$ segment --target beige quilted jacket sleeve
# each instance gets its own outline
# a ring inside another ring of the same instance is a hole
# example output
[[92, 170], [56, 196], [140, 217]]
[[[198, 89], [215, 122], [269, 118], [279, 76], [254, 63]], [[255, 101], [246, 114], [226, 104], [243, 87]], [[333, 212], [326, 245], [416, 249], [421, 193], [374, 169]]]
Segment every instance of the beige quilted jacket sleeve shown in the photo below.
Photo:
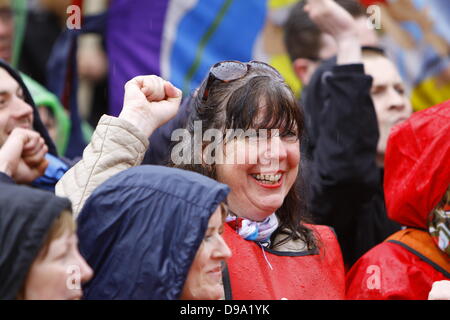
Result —
[[91, 141], [84, 151], [82, 159], [65, 174], [59, 181], [56, 186], [56, 195], [69, 198], [71, 200], [74, 217], [76, 219], [85, 202], [95, 188], [112, 176], [122, 171], [135, 166], [140, 165], [142, 161], [149, 144], [148, 139], [141, 131], [128, 122], [118, 118], [104, 115], [100, 120], [93, 134]]

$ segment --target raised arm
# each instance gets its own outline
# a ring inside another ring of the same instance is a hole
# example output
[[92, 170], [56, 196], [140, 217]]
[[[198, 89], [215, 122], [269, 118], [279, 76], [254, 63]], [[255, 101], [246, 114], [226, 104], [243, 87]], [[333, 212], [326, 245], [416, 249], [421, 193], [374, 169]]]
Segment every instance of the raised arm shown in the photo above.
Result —
[[83, 158], [63, 176], [56, 186], [56, 195], [68, 197], [72, 202], [74, 217], [76, 218], [84, 203], [96, 187], [112, 176], [131, 167], [140, 165], [148, 146], [148, 139], [154, 131], [175, 116], [178, 110], [182, 95], [181, 91], [168, 82], [156, 76], [137, 76], [126, 83], [123, 108], [118, 118], [105, 115], [100, 119], [90, 143], [83, 152]]
[[[359, 256], [375, 244], [370, 236], [380, 234], [389, 222], [385, 214], [378, 218], [377, 213], [384, 212], [382, 208], [371, 208], [370, 213], [366, 207], [376, 195], [381, 198], [377, 203], [382, 207], [381, 173], [376, 164], [376, 149], [379, 136], [376, 112], [370, 94], [372, 78], [365, 74], [361, 56], [361, 49], [353, 19], [349, 13], [332, 0], [308, 0], [307, 9], [311, 18], [323, 32], [329, 33], [337, 43], [337, 54], [336, 63], [328, 61], [320, 67], [313, 76], [306, 90], [304, 104], [308, 130], [314, 143], [311, 153], [312, 160], [307, 167], [309, 182], [309, 208], [318, 223], [333, 226], [337, 234], [347, 263], [352, 263]], [[362, 229], [371, 231], [366, 234], [367, 242], [355, 241], [357, 235], [361, 234]], [[369, 220], [364, 222], [362, 216]]]

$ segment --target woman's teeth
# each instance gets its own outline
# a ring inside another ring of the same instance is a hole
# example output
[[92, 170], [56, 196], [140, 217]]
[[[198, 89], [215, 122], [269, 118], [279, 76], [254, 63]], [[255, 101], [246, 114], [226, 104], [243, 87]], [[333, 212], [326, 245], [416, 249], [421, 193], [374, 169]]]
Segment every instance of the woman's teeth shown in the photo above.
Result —
[[269, 184], [274, 184], [278, 182], [281, 178], [282, 174], [269, 175], [259, 174], [252, 174], [252, 178], [253, 177], [257, 180], [262, 183]]

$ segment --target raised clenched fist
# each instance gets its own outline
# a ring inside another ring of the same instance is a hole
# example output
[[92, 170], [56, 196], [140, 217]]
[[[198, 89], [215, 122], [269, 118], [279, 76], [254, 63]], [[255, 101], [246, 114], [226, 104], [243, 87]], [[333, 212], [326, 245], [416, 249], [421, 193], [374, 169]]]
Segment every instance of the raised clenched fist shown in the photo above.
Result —
[[169, 82], [155, 75], [139, 76], [132, 79], [126, 83], [125, 90], [123, 108], [118, 118], [126, 120], [135, 126], [148, 136], [155, 130], [174, 117], [178, 110], [181, 101], [182, 93], [179, 89], [174, 86]]
[[307, 0], [308, 2], [305, 6], [304, 10], [307, 12], [310, 18], [322, 31], [331, 35], [336, 41], [349, 36], [357, 36], [357, 29], [355, 20], [346, 10], [333, 0]]

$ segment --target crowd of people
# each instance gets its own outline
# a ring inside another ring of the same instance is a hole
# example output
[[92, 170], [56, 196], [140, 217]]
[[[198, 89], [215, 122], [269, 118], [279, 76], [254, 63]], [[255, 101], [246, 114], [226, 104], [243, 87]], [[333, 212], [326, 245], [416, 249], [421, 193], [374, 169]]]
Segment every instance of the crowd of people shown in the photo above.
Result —
[[[392, 299], [450, 299], [450, 100], [414, 113], [398, 69], [378, 43], [375, 31], [367, 27], [365, 11], [356, 0], [303, 0], [294, 5], [285, 24], [284, 39], [295, 73], [303, 85], [300, 102], [277, 70], [264, 62], [219, 61], [211, 67], [200, 86], [188, 95], [158, 75], [140, 75], [126, 82], [122, 110], [118, 116], [101, 115], [81, 158], [69, 160], [59, 155], [69, 142], [61, 131], [68, 119], [56, 116], [58, 107], [48, 114], [41, 111], [32, 90], [37, 86], [9, 64], [8, 54], [0, 62], [0, 299], [188, 299], [215, 300]], [[186, 141], [174, 144], [178, 132]], [[0, 0], [1, 13], [9, 8]], [[58, 104], [56, 97], [50, 96], [52, 106]]]

